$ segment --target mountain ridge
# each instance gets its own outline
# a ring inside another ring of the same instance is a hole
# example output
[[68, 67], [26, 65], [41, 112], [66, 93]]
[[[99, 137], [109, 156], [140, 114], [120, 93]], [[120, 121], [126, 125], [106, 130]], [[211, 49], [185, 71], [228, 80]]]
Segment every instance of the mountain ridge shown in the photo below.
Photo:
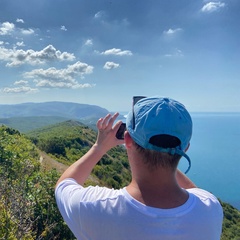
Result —
[[80, 119], [97, 118], [101, 117], [105, 115], [110, 112], [108, 110], [99, 106], [95, 105], [86, 104], [69, 102], [57, 101], [51, 101], [49, 102], [45, 102], [33, 103], [31, 102], [15, 104], [0, 104], [0, 118], [22, 117], [41, 116], [57, 116], [64, 117], [70, 119]]

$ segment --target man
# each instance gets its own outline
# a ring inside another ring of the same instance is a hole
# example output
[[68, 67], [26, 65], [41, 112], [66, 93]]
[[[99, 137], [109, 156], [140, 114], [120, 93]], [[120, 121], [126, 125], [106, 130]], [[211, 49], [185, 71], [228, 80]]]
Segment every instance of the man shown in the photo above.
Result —
[[[97, 123], [98, 135], [96, 142], [88, 152], [66, 170], [60, 178], [56, 187], [56, 200], [60, 211], [67, 224], [78, 239], [114, 240], [118, 239], [141, 240], [153, 239], [214, 240], [220, 239], [223, 214], [221, 206], [216, 197], [204, 190], [197, 188], [193, 182], [177, 169], [178, 162], [182, 156], [190, 160], [186, 154], [192, 133], [192, 121], [190, 115], [182, 104], [174, 100], [167, 98], [152, 97], [142, 99], [134, 105], [126, 120], [127, 129], [124, 135], [124, 140], [117, 139], [116, 134], [121, 122], [114, 123], [118, 115], [117, 113], [112, 116], [109, 114], [104, 118], [99, 119]], [[106, 152], [117, 145], [125, 143], [132, 174], [132, 182], [123, 189], [118, 190], [101, 187], [83, 187], [85, 181], [90, 174], [93, 168]]]

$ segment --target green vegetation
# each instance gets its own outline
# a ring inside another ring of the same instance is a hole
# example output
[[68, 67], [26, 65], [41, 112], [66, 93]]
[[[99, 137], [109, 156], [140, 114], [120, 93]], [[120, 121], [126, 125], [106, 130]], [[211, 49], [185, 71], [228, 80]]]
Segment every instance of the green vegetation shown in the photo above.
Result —
[[[28, 135], [32, 141], [38, 148], [47, 153], [57, 160], [67, 165], [69, 165], [74, 162], [86, 153], [89, 149], [94, 143], [96, 139], [96, 131], [92, 130], [87, 126], [79, 122], [75, 121], [65, 121], [67, 122], [60, 123], [50, 126], [28, 133]], [[105, 186], [119, 188], [126, 185], [130, 180], [130, 175], [129, 166], [126, 154], [126, 152], [123, 147], [116, 147], [108, 152], [95, 167], [93, 171], [93, 175], [98, 179], [98, 183]]]
[[39, 128], [52, 124], [54, 124], [68, 120], [68, 119], [63, 117], [45, 116], [37, 117], [31, 116], [33, 117], [20, 117], [4, 118], [0, 118], [0, 124], [6, 125], [7, 126], [18, 130], [22, 133], [23, 133]]
[[221, 240], [240, 240], [240, 211], [239, 211], [235, 208], [227, 203], [221, 202], [224, 212], [223, 231], [222, 235]]
[[[73, 121], [67, 121], [32, 132], [27, 136], [23, 135], [18, 131], [4, 126], [0, 127], [0, 179], [1, 183], [0, 194], [0, 239], [16, 240], [21, 239], [25, 240], [32, 239], [65, 239], [72, 240], [75, 238], [64, 222], [56, 206], [54, 195], [54, 187], [59, 175], [57, 169], [47, 170], [40, 164], [37, 147], [46, 152], [57, 160], [69, 165], [84, 154], [94, 142], [96, 137], [96, 132], [81, 123]], [[122, 147], [117, 147], [108, 152], [94, 169], [92, 175], [86, 184], [98, 184], [110, 187], [120, 188], [130, 181], [130, 174], [129, 167], [125, 151]], [[223, 225], [223, 229], [222, 240], [240, 240], [240, 212], [229, 204], [222, 203], [225, 215]]]
[[39, 160], [39, 156], [36, 147], [16, 130], [5, 127], [0, 127], [0, 180], [1, 184], [0, 193], [0, 239], [15, 240], [21, 239], [25, 240], [38, 239], [73, 239], [73, 235], [63, 221], [57, 209], [54, 197], [54, 186], [59, 176], [58, 172], [54, 170], [46, 172], [40, 165]]

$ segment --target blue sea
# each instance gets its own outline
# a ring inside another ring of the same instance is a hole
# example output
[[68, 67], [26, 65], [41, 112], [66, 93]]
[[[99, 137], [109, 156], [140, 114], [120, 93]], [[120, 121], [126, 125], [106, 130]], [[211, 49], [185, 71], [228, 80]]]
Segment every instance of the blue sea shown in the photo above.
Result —
[[[228, 203], [240, 210], [240, 113], [191, 113], [193, 124], [193, 134], [190, 147], [187, 153], [191, 160], [192, 166], [187, 175], [191, 180], [193, 180], [198, 187], [208, 190], [223, 201]], [[182, 158], [179, 167], [182, 171], [186, 170], [188, 166], [186, 158]]]
[[[187, 175], [196, 183], [196, 185], [211, 192], [222, 200], [232, 205], [240, 210], [240, 113], [192, 113], [193, 127], [193, 134], [190, 147], [187, 153], [191, 159], [192, 167]], [[184, 158], [181, 159], [180, 169], [184, 170], [187, 165]]]

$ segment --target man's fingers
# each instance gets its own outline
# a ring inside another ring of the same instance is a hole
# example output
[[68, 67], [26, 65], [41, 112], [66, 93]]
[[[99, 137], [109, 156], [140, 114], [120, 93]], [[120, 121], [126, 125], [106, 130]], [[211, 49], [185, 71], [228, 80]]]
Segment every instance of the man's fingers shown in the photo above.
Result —
[[113, 124], [118, 116], [120, 114], [116, 113], [110, 118], [108, 125], [110, 125], [108, 126], [112, 128]]
[[116, 113], [112, 116], [111, 114], [107, 114], [104, 118], [100, 118], [97, 123], [97, 126], [99, 130], [103, 130], [107, 128], [112, 128], [114, 122], [118, 116], [120, 114]]
[[110, 119], [111, 115], [109, 114], [107, 114], [103, 120], [102, 123], [102, 128], [105, 129], [107, 127], [109, 119]]

